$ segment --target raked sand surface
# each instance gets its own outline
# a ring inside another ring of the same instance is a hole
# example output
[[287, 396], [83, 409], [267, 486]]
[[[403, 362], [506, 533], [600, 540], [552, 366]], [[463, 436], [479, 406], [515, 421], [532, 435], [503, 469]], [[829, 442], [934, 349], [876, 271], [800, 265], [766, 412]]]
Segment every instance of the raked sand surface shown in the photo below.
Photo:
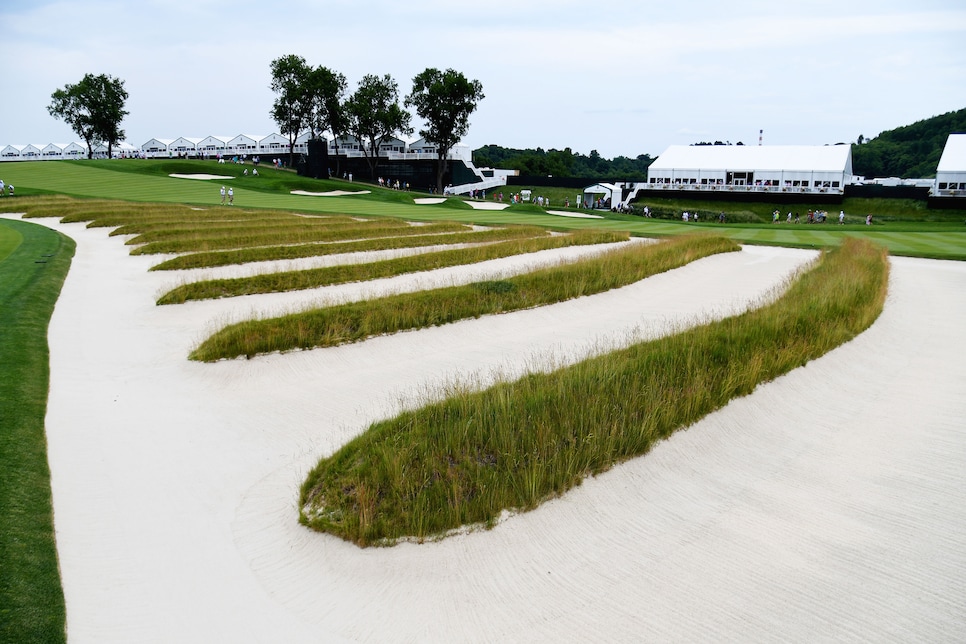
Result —
[[365, 550], [297, 524], [297, 488], [312, 465], [376, 420], [432, 395], [453, 380], [483, 383], [657, 333], [699, 318], [731, 314], [768, 293], [815, 254], [808, 251], [758, 247], [706, 259], [616, 291], [552, 306], [379, 338], [343, 347], [205, 364], [189, 362], [185, 355], [217, 321], [331, 298], [346, 299], [467, 279], [464, 274], [520, 270], [519, 258], [432, 274], [290, 294], [157, 307], [153, 300], [172, 276], [146, 271], [158, 258], [135, 256], [106, 230], [40, 220], [77, 240], [77, 253], [50, 325], [51, 385], [47, 424], [58, 545], [71, 642], [369, 642], [536, 641], [965, 641], [966, 632], [966, 263], [894, 258], [886, 310], [871, 329], [847, 345], [755, 391], [655, 447], [650, 454], [623, 464], [532, 512], [507, 517], [499, 526], [428, 543]]

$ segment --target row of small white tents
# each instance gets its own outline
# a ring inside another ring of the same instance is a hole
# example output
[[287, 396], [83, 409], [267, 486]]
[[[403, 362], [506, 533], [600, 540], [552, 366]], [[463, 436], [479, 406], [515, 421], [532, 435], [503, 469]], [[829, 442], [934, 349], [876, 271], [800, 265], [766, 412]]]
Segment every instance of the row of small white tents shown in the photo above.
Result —
[[[180, 137], [174, 139], [152, 138], [138, 147], [122, 142], [113, 148], [113, 154], [118, 157], [170, 158], [183, 157], [219, 157], [277, 155], [288, 153], [290, 143], [287, 137], [274, 133], [269, 135], [240, 134], [236, 136]], [[87, 148], [83, 143], [72, 142], [64, 144], [57, 143], [41, 144], [10, 145], [0, 148], [0, 161], [74, 159], [87, 158]], [[404, 158], [437, 158], [437, 145], [422, 139], [410, 143], [394, 137], [383, 141], [378, 148], [378, 156]], [[344, 136], [328, 143], [330, 154], [336, 152], [348, 156], [364, 156], [364, 144], [354, 137]], [[304, 133], [296, 139], [293, 151], [297, 154], [307, 154], [310, 133]], [[471, 160], [471, 152], [467, 146], [456, 146], [448, 157]], [[102, 144], [94, 148], [94, 157], [106, 157], [107, 146]]]

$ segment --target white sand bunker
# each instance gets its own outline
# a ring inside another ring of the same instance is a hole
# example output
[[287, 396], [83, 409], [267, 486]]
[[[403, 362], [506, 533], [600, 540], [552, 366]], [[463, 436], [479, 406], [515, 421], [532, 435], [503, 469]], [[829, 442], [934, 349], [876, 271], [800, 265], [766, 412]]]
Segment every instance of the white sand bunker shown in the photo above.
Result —
[[371, 190], [351, 191], [338, 190], [325, 192], [312, 192], [301, 190], [293, 190], [290, 194], [305, 196], [320, 196], [324, 197], [335, 196], [346, 196], [370, 194]]
[[230, 176], [216, 175], [200, 173], [198, 174], [180, 174], [174, 173], [169, 175], [170, 177], [175, 178], [187, 179], [206, 180], [224, 180], [233, 179], [234, 177]]
[[497, 203], [485, 202], [467, 201], [468, 204], [475, 209], [482, 210], [503, 210], [509, 207], [509, 204]]
[[414, 203], [418, 205], [433, 205], [443, 203], [448, 199], [445, 198], [415, 198]]
[[[366, 549], [303, 528], [296, 519], [298, 487], [320, 456], [332, 453], [374, 422], [429, 397], [439, 383], [517, 378], [551, 355], [569, 363], [597, 348], [710, 316], [736, 314], [776, 289], [816, 253], [760, 246], [710, 257], [622, 288], [558, 304], [386, 336], [339, 347], [201, 364], [186, 359], [202, 332], [226, 320], [313, 304], [321, 298], [354, 300], [515, 273], [535, 259], [519, 257], [372, 282], [159, 307], [153, 295], [173, 277], [147, 270], [158, 258], [134, 255], [103, 229], [45, 219], [36, 221], [77, 241], [75, 256], [49, 326], [50, 388], [46, 425], [59, 559], [71, 641], [104, 643], [133, 641], [505, 641], [718, 641], [841, 640], [966, 641], [963, 582], [966, 571], [966, 451], [964, 441], [966, 354], [966, 263], [893, 257], [886, 309], [869, 330], [825, 356], [770, 382], [654, 446], [648, 455], [627, 461], [527, 513], [513, 516], [495, 528], [428, 543]], [[541, 264], [591, 250], [573, 248], [543, 251]]]
[[573, 212], [565, 211], [548, 210], [547, 214], [559, 216], [577, 218], [600, 219], [604, 219], [604, 217], [597, 215]]

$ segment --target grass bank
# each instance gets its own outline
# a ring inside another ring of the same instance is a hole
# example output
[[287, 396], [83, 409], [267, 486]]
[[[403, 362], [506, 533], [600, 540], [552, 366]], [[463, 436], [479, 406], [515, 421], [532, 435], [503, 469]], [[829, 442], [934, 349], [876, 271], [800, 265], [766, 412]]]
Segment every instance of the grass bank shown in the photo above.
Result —
[[296, 349], [334, 346], [363, 340], [369, 337], [410, 329], [441, 325], [459, 320], [539, 306], [613, 289], [680, 266], [714, 253], [736, 251], [740, 247], [732, 241], [713, 237], [696, 236], [679, 238], [666, 243], [650, 245], [637, 244], [603, 253], [599, 256], [540, 270], [506, 279], [397, 295], [302, 312], [270, 319], [245, 321], [228, 326], [205, 340], [189, 357], [194, 360], [208, 361]]
[[595, 358], [546, 374], [535, 374], [479, 392], [464, 392], [377, 424], [317, 465], [301, 487], [301, 523], [361, 545], [390, 544], [401, 538], [426, 539], [466, 525], [494, 525], [503, 510], [529, 510], [579, 484], [582, 480], [650, 450], [654, 443], [687, 426], [736, 397], [750, 394], [759, 383], [769, 381], [826, 353], [868, 328], [881, 312], [887, 288], [888, 266], [885, 250], [861, 240], [847, 240], [840, 248], [825, 252], [813, 268], [795, 280], [780, 299], [757, 310]]
[[9, 251], [0, 263], [0, 527], [0, 642], [65, 642], [65, 603], [60, 581], [54, 536], [50, 476], [46, 450], [45, 419], [49, 381], [47, 334], [48, 323], [74, 253], [75, 243], [65, 236], [37, 225], [14, 220], [0, 220], [0, 245]]
[[384, 278], [416, 272], [469, 264], [543, 250], [571, 246], [618, 242], [628, 240], [628, 234], [584, 231], [568, 235], [548, 236], [502, 242], [467, 248], [445, 250], [362, 264], [347, 264], [303, 270], [278, 272], [238, 278], [207, 280], [188, 283], [175, 288], [158, 299], [157, 304], [176, 304], [184, 301], [306, 289], [327, 285]]

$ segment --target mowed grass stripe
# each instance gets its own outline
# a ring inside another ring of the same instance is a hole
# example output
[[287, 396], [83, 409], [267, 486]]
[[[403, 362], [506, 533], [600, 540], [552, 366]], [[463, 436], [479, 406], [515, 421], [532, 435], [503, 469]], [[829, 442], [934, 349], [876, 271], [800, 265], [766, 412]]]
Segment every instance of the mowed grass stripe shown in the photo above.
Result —
[[444, 536], [448, 531], [471, 525], [493, 526], [505, 510], [527, 511], [625, 460], [645, 454], [659, 441], [766, 382], [821, 356], [867, 329], [881, 312], [888, 282], [887, 253], [866, 241], [849, 240], [841, 248], [827, 252], [811, 270], [796, 280], [779, 300], [760, 309], [674, 335], [596, 357], [550, 373], [537, 373], [478, 392], [461, 390], [436, 403], [375, 424], [327, 458], [321, 460], [305, 480], [300, 493], [300, 522], [360, 545], [390, 545], [403, 538], [424, 539]]
[[12, 227], [8, 226], [0, 226], [0, 262], [7, 258], [23, 241], [23, 237], [21, 233]]
[[481, 262], [489, 260], [556, 248], [627, 241], [627, 233], [599, 233], [584, 231], [566, 235], [506, 241], [474, 247], [438, 251], [361, 264], [349, 264], [294, 271], [286, 271], [229, 279], [206, 280], [185, 284], [173, 289], [158, 299], [157, 304], [180, 304], [186, 301], [308, 289], [342, 283], [364, 281]]
[[360, 341], [373, 336], [445, 324], [460, 320], [551, 304], [620, 287], [712, 254], [739, 250], [738, 244], [722, 238], [688, 236], [658, 244], [637, 244], [603, 253], [598, 256], [501, 280], [402, 294], [297, 313], [270, 319], [245, 321], [228, 326], [205, 340], [189, 357], [194, 360], [209, 361], [281, 351], [333, 346]]
[[0, 220], [1, 239], [12, 239], [11, 230], [21, 241], [0, 264], [0, 642], [63, 642], [65, 638], [65, 606], [60, 581], [54, 532], [49, 468], [46, 449], [45, 420], [49, 381], [47, 333], [49, 320], [74, 253], [74, 242], [60, 234], [38, 225], [15, 220]]

